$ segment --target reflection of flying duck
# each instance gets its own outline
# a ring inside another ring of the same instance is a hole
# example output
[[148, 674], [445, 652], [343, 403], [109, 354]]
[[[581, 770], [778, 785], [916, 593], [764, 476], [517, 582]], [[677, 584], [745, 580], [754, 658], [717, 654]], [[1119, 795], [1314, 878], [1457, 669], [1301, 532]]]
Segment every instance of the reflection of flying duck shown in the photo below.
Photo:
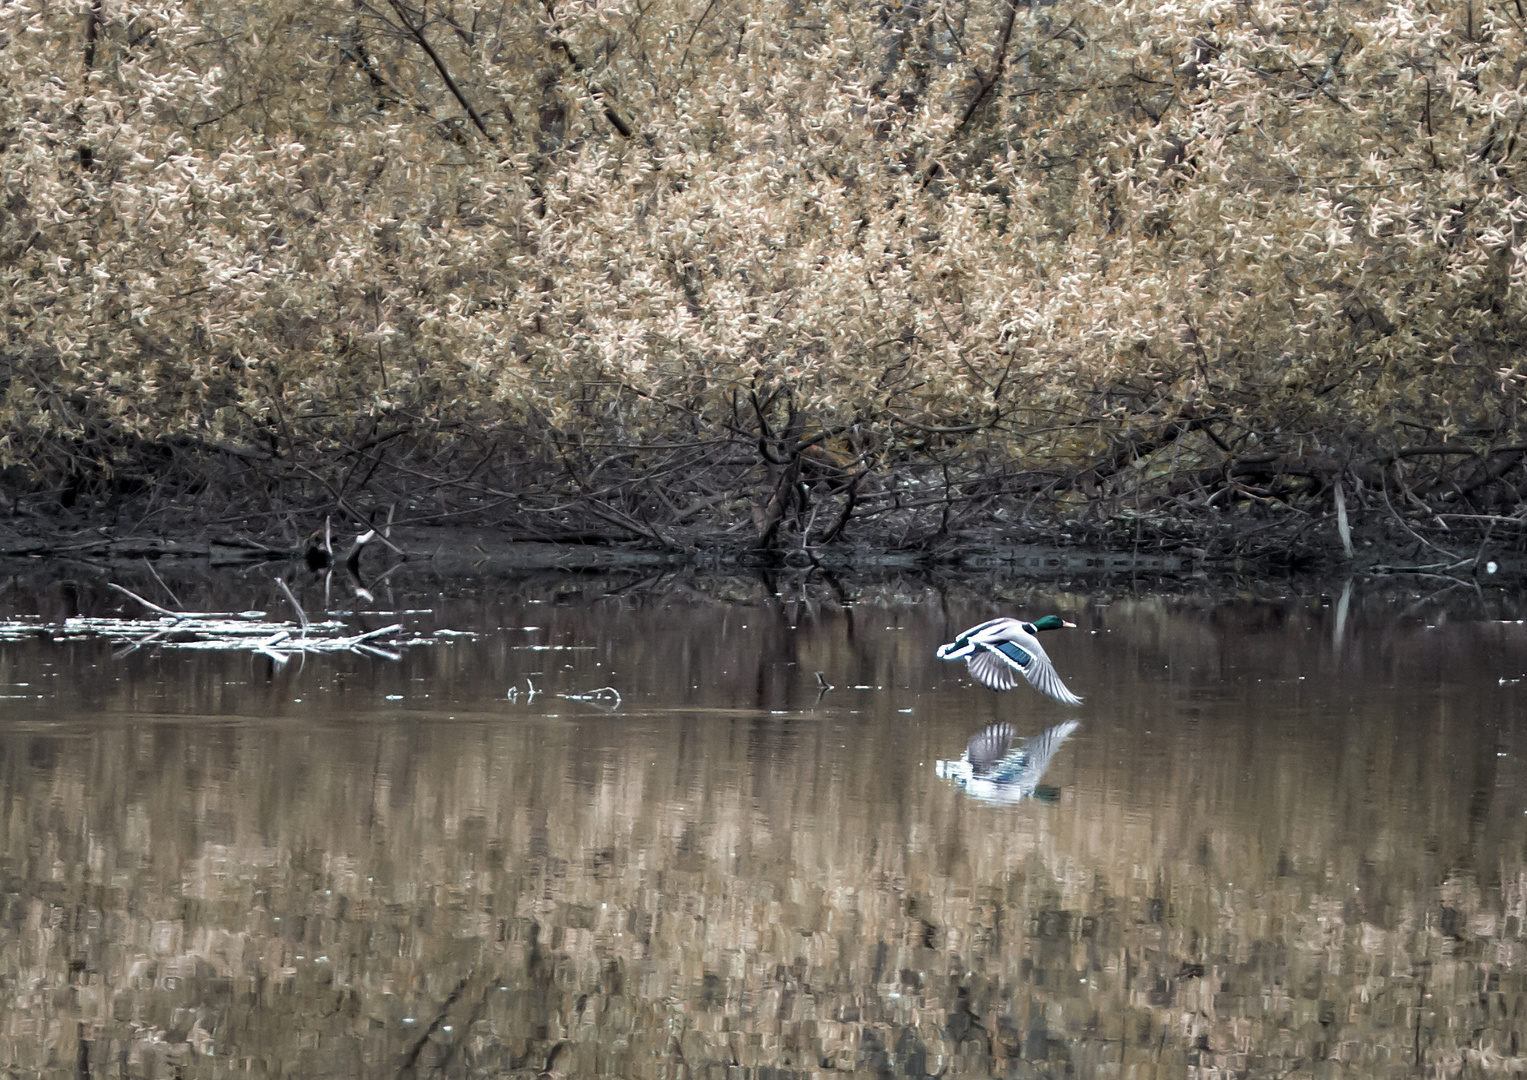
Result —
[[955, 781], [974, 797], [993, 803], [1015, 803], [1026, 797], [1044, 797], [1046, 791], [1038, 784], [1057, 749], [1079, 725], [1079, 721], [1069, 720], [1050, 728], [1039, 735], [1025, 740], [1015, 749], [1013, 745], [1015, 730], [1009, 723], [997, 723], [984, 728], [970, 739], [965, 752], [958, 760], [936, 760], [935, 771], [937, 776]]
[[972, 677], [994, 690], [1005, 691], [1015, 687], [1019, 673], [1042, 693], [1065, 704], [1078, 706], [1082, 699], [1071, 692], [1062, 682], [1036, 635], [1042, 631], [1075, 626], [1051, 614], [1031, 623], [1012, 618], [996, 618], [966, 630], [952, 642], [939, 647], [936, 654], [942, 660], [951, 661], [965, 659]]

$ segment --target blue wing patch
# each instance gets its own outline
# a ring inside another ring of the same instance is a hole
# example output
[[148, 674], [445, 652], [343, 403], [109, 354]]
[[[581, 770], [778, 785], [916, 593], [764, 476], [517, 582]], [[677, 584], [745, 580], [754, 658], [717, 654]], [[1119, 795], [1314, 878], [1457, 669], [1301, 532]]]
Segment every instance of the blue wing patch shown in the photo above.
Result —
[[1003, 642], [996, 645], [995, 649], [1000, 652], [1020, 668], [1026, 668], [1032, 659], [1031, 655], [1012, 642]]

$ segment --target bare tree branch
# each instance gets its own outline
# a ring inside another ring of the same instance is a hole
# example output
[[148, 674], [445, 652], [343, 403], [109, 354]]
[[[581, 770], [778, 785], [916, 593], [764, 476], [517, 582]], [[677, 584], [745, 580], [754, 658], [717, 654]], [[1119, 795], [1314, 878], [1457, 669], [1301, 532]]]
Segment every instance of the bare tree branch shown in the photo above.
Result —
[[424, 33], [424, 20], [416, 25], [403, 5], [397, 0], [388, 0], [389, 4], [397, 15], [404, 27], [430, 58], [449, 90], [465, 110], [474, 124], [489, 141], [496, 144], [498, 140], [487, 128], [482, 118], [458, 86], [441, 58], [430, 43]]

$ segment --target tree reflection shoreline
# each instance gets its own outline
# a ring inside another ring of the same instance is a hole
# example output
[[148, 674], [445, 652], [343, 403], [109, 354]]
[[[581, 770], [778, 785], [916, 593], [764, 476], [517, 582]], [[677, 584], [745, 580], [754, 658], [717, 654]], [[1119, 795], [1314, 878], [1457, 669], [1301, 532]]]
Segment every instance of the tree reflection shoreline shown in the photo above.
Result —
[[[897, 582], [833, 600], [777, 597], [739, 580], [728, 594], [584, 595], [554, 603], [565, 580], [491, 587], [412, 606], [482, 635], [378, 665], [339, 656], [266, 673], [226, 657], [139, 654], [113, 664], [107, 647], [14, 641], [0, 646], [0, 680], [34, 693], [0, 732], [0, 991], [0, 1062], [31, 1075], [96, 1075], [596, 1075], [600, 1076], [1091, 1075], [1148, 1068], [1174, 1075], [1505, 1073], [1521, 1068], [1527, 993], [1527, 750], [1521, 688], [1507, 682], [1527, 627], [1401, 613], [1406, 601], [1354, 593], [1258, 600], [1045, 593], [1044, 602], [1080, 624], [1062, 644], [1070, 670], [1094, 671], [1081, 724], [980, 691], [930, 657], [950, 624], [970, 625], [993, 607], [1038, 607], [1030, 593]], [[991, 773], [1014, 751], [1045, 759], [1024, 804], [1048, 782], [1064, 793], [1028, 814], [978, 799], [939, 766]], [[616, 711], [557, 696], [605, 685], [623, 694]], [[580, 650], [526, 651], [527, 637]], [[542, 693], [507, 699], [529, 676]]]

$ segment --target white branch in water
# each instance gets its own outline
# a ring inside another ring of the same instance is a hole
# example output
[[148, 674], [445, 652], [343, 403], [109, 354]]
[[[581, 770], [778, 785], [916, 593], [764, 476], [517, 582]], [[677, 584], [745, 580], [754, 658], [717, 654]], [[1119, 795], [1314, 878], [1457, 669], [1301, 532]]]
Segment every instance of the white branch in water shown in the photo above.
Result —
[[[245, 650], [264, 654], [283, 664], [293, 653], [349, 652], [392, 660], [401, 660], [400, 647], [441, 643], [441, 636], [410, 631], [400, 622], [352, 634], [344, 621], [332, 619], [316, 622], [308, 619], [282, 584], [302, 620], [299, 624], [264, 621], [262, 612], [220, 613], [171, 612], [114, 583], [111, 587], [162, 614], [158, 617], [145, 619], [74, 617], [59, 623], [46, 623], [37, 619], [0, 620], [0, 641], [35, 637], [39, 631], [47, 631], [54, 640], [101, 636], [122, 648], [114, 655], [123, 657], [150, 643], [162, 647], [210, 650]], [[459, 633], [446, 631], [444, 640]]]
[[612, 687], [605, 686], [582, 694], [570, 694], [558, 693], [557, 697], [569, 700], [591, 702], [601, 704], [609, 703], [612, 708], [619, 708], [622, 700], [618, 691]]
[[115, 583], [108, 583], [108, 587], [118, 591], [137, 601], [141, 604], [151, 609], [176, 618], [191, 618], [206, 617], [193, 614], [178, 613], [154, 603], [127, 589]]

